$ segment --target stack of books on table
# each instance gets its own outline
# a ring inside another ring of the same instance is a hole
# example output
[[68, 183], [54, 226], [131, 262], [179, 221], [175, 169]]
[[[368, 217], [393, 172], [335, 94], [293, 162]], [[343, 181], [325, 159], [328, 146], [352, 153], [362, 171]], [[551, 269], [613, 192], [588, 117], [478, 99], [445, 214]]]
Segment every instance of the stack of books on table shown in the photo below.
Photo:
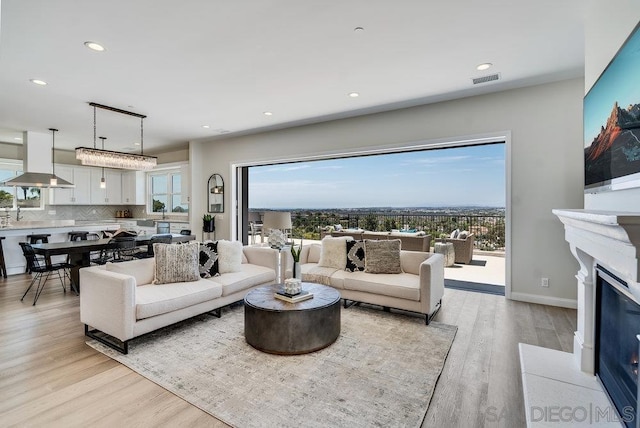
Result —
[[291, 303], [295, 303], [299, 302], [313, 298], [313, 293], [306, 291], [301, 291], [300, 293], [292, 295], [285, 292], [281, 290], [274, 293], [274, 298], [287, 302]]

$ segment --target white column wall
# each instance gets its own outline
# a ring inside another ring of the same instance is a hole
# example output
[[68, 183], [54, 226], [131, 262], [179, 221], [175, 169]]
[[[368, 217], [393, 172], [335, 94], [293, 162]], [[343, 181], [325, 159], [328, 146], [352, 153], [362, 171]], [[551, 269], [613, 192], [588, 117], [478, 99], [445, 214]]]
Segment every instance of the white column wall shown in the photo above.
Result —
[[[582, 78], [382, 113], [215, 141], [191, 143], [190, 160], [195, 167], [192, 173], [192, 212], [197, 230], [199, 213], [205, 213], [207, 176], [215, 172], [223, 174], [226, 186], [224, 218], [216, 224], [218, 238], [230, 238], [235, 223], [230, 210], [235, 189], [232, 185], [232, 164], [278, 160], [402, 145], [420, 141], [453, 140], [461, 136], [511, 133], [511, 177], [506, 177], [511, 186], [511, 234], [511, 297], [515, 299], [572, 307], [576, 305], [575, 273], [578, 265], [567, 249], [562, 226], [551, 212], [552, 208], [582, 208], [583, 200], [582, 131], [582, 102], [584, 83]], [[540, 277], [550, 278], [550, 288], [540, 287]]]

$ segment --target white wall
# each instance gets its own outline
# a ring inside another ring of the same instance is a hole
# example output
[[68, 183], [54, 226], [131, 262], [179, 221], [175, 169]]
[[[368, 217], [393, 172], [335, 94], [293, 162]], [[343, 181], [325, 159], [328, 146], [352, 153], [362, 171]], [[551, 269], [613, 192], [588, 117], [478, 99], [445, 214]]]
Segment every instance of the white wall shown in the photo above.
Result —
[[[640, 0], [608, 0], [591, 2], [585, 22], [585, 95], [604, 70], [640, 20]], [[640, 212], [640, 188], [593, 194], [584, 194], [584, 204], [586, 209], [629, 211]], [[638, 73], [638, 70], [632, 70], [631, 73]]]
[[[565, 242], [563, 226], [551, 212], [552, 208], [583, 208], [582, 133], [582, 102], [584, 83], [581, 78], [566, 81], [371, 115], [204, 143], [191, 143], [190, 159], [194, 166], [192, 174], [192, 209], [195, 231], [200, 229], [199, 213], [205, 213], [205, 195], [207, 177], [214, 172], [221, 173], [225, 180], [225, 215], [217, 220], [217, 238], [231, 237], [230, 195], [236, 194], [231, 176], [231, 164], [286, 159], [402, 145], [420, 141], [451, 139], [461, 136], [511, 133], [511, 210], [512, 218], [511, 241], [512, 298], [559, 305], [572, 306], [576, 298], [575, 273], [578, 267]], [[550, 288], [539, 287], [541, 276], [550, 278]]]

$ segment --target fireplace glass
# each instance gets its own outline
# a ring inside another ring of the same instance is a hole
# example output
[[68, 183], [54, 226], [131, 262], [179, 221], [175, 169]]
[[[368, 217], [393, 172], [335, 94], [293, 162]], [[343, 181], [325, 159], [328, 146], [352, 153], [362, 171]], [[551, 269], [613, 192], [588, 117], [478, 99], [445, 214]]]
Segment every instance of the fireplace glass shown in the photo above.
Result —
[[640, 333], [640, 307], [631, 297], [621, 290], [626, 290], [626, 284], [605, 271], [598, 271], [597, 282], [596, 321], [596, 372], [614, 405], [622, 421], [629, 427], [635, 427], [635, 421], [637, 413], [638, 373], [638, 357], [639, 343], [636, 336]]

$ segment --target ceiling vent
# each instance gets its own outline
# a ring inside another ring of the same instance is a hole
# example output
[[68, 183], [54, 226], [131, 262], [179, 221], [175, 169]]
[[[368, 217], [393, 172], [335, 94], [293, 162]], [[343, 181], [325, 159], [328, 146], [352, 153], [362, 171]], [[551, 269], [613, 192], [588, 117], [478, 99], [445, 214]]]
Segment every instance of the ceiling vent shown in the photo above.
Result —
[[498, 80], [500, 79], [500, 74], [498, 73], [497, 73], [485, 76], [476, 78], [472, 78], [473, 85], [485, 83]]

